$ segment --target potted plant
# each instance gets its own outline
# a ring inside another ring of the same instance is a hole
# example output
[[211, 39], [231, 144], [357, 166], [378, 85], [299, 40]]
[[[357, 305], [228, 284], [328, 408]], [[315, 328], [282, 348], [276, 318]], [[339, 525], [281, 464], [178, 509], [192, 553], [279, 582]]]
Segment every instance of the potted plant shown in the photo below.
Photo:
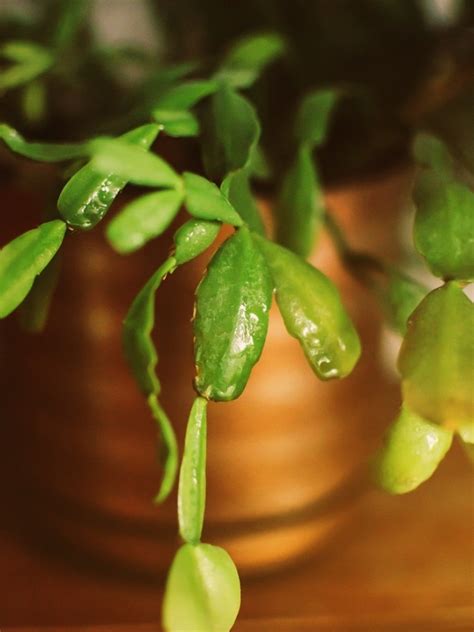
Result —
[[[283, 61], [296, 52], [295, 35], [281, 27], [239, 39], [223, 56], [201, 66], [182, 64], [156, 71], [150, 58], [139, 51], [98, 49], [92, 45], [86, 54], [79, 55], [80, 44], [92, 40], [86, 2], [53, 2], [58, 17], [44, 39], [34, 37], [44, 31], [44, 24], [21, 26], [32, 36], [6, 40], [1, 51], [6, 62], [0, 81], [4, 94], [4, 122], [0, 126], [0, 138], [12, 152], [33, 160], [62, 166], [49, 177], [57, 208], [41, 224], [13, 238], [0, 250], [0, 315], [3, 319], [19, 307], [29, 328], [41, 328], [55, 283], [60, 249], [102, 223], [120, 192], [129, 184], [145, 188], [107, 221], [107, 242], [121, 255], [134, 253], [167, 231], [183, 206], [188, 216], [173, 235], [170, 254], [162, 260], [133, 300], [123, 322], [123, 349], [132, 373], [158, 427], [163, 474], [156, 502], [164, 502], [177, 482], [178, 524], [182, 543], [170, 568], [162, 611], [166, 630], [231, 629], [239, 610], [240, 590], [237, 569], [225, 549], [201, 541], [205, 509], [207, 412], [208, 402], [232, 402], [242, 394], [265, 345], [273, 294], [287, 332], [297, 340], [313, 372], [322, 382], [343, 379], [355, 370], [361, 351], [359, 335], [332, 280], [307, 261], [324, 226], [345, 268], [373, 292], [403, 340], [399, 358], [403, 405], [372, 465], [377, 482], [391, 493], [407, 493], [431, 476], [457, 434], [469, 450], [473, 440], [472, 383], [473, 307], [463, 288], [472, 280], [474, 265], [470, 236], [474, 201], [469, 150], [453, 132], [445, 96], [439, 101], [439, 79], [433, 96], [432, 83], [420, 81], [403, 103], [397, 123], [379, 122], [370, 153], [349, 155], [348, 162], [370, 169], [379, 152], [402, 156], [416, 131], [413, 155], [418, 166], [414, 184], [415, 246], [442, 285], [431, 291], [387, 262], [356, 248], [323, 202], [317, 158], [326, 142], [332, 117], [353, 124], [353, 104], [362, 105], [352, 76], [347, 82], [324, 79], [324, 88], [312, 89], [309, 71], [288, 100], [288, 124], [275, 126], [276, 114], [264, 86], [275, 85], [266, 74], [272, 63], [283, 63], [277, 78], [294, 76]], [[157, 373], [157, 353], [152, 335], [155, 322], [155, 296], [170, 275], [208, 250], [220, 238], [196, 291], [193, 323], [196, 397], [190, 411], [181, 459], [172, 424], [161, 404], [161, 388]], [[263, 218], [253, 184], [262, 179], [268, 197], [276, 199], [272, 219]], [[465, 61], [463, 57], [440, 87], [458, 89], [464, 99]], [[116, 70], [123, 61], [139, 67], [140, 81], [121, 86]], [[79, 109], [68, 107], [79, 87], [102, 96]], [[75, 143], [52, 137], [55, 112], [61, 112], [63, 126]], [[12, 124], [36, 136], [42, 128], [46, 142], [32, 142]], [[373, 99], [363, 115], [373, 122]], [[194, 16], [196, 8], [191, 1], [181, 7], [184, 16], [186, 7]], [[65, 103], [58, 103], [57, 93], [63, 86]], [[281, 18], [280, 2], [271, 14]], [[158, 136], [167, 138], [163, 145], [154, 144]], [[260, 122], [255, 103], [265, 112]], [[191, 139], [188, 153], [179, 151]], [[169, 11], [170, 25], [177, 16]]]

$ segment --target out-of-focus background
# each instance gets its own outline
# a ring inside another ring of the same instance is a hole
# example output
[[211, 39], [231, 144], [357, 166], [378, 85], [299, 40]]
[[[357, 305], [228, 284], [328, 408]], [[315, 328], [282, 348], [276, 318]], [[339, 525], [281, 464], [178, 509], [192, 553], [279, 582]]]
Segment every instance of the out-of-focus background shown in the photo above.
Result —
[[[446, 622], [474, 622], [473, 477], [470, 463], [457, 443], [430, 482], [406, 497], [391, 497], [371, 487], [366, 465], [401, 404], [395, 364], [400, 339], [389, 331], [373, 298], [345, 270], [324, 233], [311, 260], [335, 281], [362, 337], [364, 353], [355, 373], [340, 383], [319, 383], [307, 366], [296, 341], [288, 337], [277, 313], [272, 313], [267, 346], [243, 396], [234, 403], [209, 408], [208, 495], [205, 539], [228, 548], [243, 575], [242, 619], [303, 617], [348, 628], [351, 621], [363, 621], [367, 630], [377, 621], [409, 630], [415, 621]], [[328, 205], [354, 246], [397, 263], [431, 284], [412, 248], [409, 143], [415, 129], [428, 128], [450, 138], [461, 150], [473, 146], [474, 2], [457, 0], [171, 0], [92, 0], [76, 49], [69, 51], [71, 75], [57, 73], [45, 82], [46, 106], [42, 118], [25, 119], [21, 91], [0, 94], [0, 117], [31, 138], [67, 140], [118, 131], [137, 100], [152, 98], [168, 65], [198, 59], [205, 71], [240, 35], [273, 29], [287, 38], [292, 55], [269, 69], [251, 93], [262, 120], [263, 143], [276, 178], [257, 187], [260, 204], [270, 224], [275, 189], [289, 159], [291, 122], [300, 97], [315, 87], [336, 86], [347, 94], [335, 111], [326, 145], [317, 153]], [[59, 282], [46, 330], [38, 336], [23, 332], [15, 315], [0, 323], [0, 627], [158, 622], [165, 573], [177, 545], [174, 497], [158, 508], [151, 502], [160, 481], [155, 430], [121, 355], [120, 324], [134, 295], [169, 251], [172, 230], [131, 257], [120, 257], [109, 249], [101, 229], [68, 239]], [[167, 280], [157, 297], [157, 339], [164, 404], [177, 426], [180, 441], [193, 395], [192, 316], [193, 292], [211, 252]], [[51, 201], [53, 170], [10, 157], [3, 149], [0, 155], [0, 245], [38, 223]], [[44, 44], [62, 1], [0, 0], [0, 41], [30, 37]], [[177, 144], [159, 140], [159, 151], [177, 166], [199, 168], [201, 159], [194, 141]], [[132, 188], [114, 208], [135, 195]]]

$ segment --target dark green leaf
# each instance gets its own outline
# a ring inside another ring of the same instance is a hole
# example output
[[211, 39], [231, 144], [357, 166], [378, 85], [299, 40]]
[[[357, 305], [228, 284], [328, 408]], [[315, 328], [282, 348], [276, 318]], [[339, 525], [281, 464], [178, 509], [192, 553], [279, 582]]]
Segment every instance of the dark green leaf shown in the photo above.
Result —
[[403, 494], [411, 491], [430, 478], [451, 446], [453, 435], [450, 431], [428, 422], [404, 407], [387, 434], [384, 445], [376, 457], [374, 465], [376, 480], [381, 487], [392, 494]]
[[411, 278], [392, 269], [389, 273], [388, 285], [385, 292], [383, 292], [382, 301], [391, 327], [402, 335], [405, 335], [409, 317], [428, 292], [428, 289]]
[[5, 317], [20, 305], [31, 289], [36, 276], [41, 273], [54, 256], [60, 247], [65, 234], [66, 226], [60, 219], [42, 224], [38, 227], [23, 234], [15, 239], [0, 250], [0, 318]]
[[174, 110], [154, 109], [152, 115], [161, 128], [167, 135], [175, 137], [188, 137], [197, 136], [199, 133], [199, 124], [197, 119], [191, 112], [184, 110]]
[[90, 9], [90, 0], [61, 0], [61, 9], [59, 13], [59, 18], [53, 36], [53, 45], [59, 50], [65, 48], [73, 42], [77, 32], [87, 16]]
[[338, 290], [328, 278], [318, 270], [290, 251], [255, 234], [256, 240], [265, 255], [271, 271], [276, 291], [276, 299], [286, 327], [289, 333], [298, 340], [313, 370], [319, 378], [325, 380], [344, 377], [352, 371], [359, 358], [361, 350], [359, 338], [353, 325], [342, 304]]
[[176, 248], [174, 255], [178, 266], [193, 259], [203, 253], [215, 240], [220, 230], [221, 226], [219, 222], [210, 221], [206, 220], [190, 219], [177, 230], [174, 236], [174, 240]]
[[296, 134], [298, 142], [302, 144], [307, 144], [311, 149], [324, 143], [327, 135], [329, 119], [335, 103], [338, 97], [338, 93], [333, 90], [319, 90], [309, 94], [302, 102], [298, 115], [296, 126]]
[[19, 133], [7, 124], [3, 123], [0, 126], [0, 138], [14, 152], [26, 157], [37, 161], [52, 162], [58, 162], [73, 159], [87, 155], [87, 144], [62, 144], [34, 143], [26, 141]]
[[323, 221], [324, 203], [310, 149], [306, 145], [299, 148], [295, 163], [285, 177], [278, 205], [278, 225], [277, 238], [280, 243], [303, 257], [307, 257], [312, 251], [318, 233]]
[[222, 178], [230, 172], [246, 166], [250, 161], [260, 135], [260, 128], [254, 108], [247, 99], [240, 95], [228, 85], [223, 84], [212, 98], [210, 115], [204, 121], [206, 132], [205, 136], [204, 157], [207, 169], [213, 177]]
[[257, 205], [251, 191], [250, 187], [249, 176], [246, 170], [243, 169], [230, 173], [221, 185], [221, 190], [251, 230], [265, 236], [265, 228]]
[[[58, 200], [58, 208], [62, 216], [67, 223], [75, 228], [84, 229], [93, 228], [104, 216], [119, 193], [127, 184], [127, 180], [112, 173], [105, 176], [94, 168], [90, 162], [73, 175], [62, 190]], [[128, 132], [120, 138], [124, 141], [149, 149], [159, 133], [159, 126], [155, 124], [146, 124]]]
[[431, 168], [436, 172], [438, 177], [445, 177], [452, 178], [454, 171], [454, 165], [450, 154], [446, 146], [441, 140], [430, 134], [424, 133], [419, 133], [416, 137], [413, 149], [414, 156], [417, 162], [427, 168]]
[[163, 467], [163, 475], [160, 488], [154, 500], [155, 503], [161, 503], [167, 498], [173, 488], [177, 473], [178, 463], [178, 447], [176, 437], [172, 426], [167, 416], [159, 403], [155, 394], [150, 394], [147, 399], [150, 410], [159, 430], [160, 436], [160, 461]]
[[171, 257], [163, 263], [153, 275], [135, 298], [126, 316], [123, 327], [123, 344], [125, 355], [140, 388], [147, 398], [148, 404], [154, 418], [158, 425], [161, 438], [161, 450], [160, 459], [164, 468], [164, 473], [160, 489], [154, 502], [162, 502], [169, 494], [173, 486], [176, 475], [178, 462], [178, 453], [176, 438], [172, 427], [166, 415], [158, 402], [157, 397], [160, 391], [160, 384], [155, 371], [158, 359], [156, 350], [151, 335], [154, 326], [155, 314], [155, 293], [165, 276], [176, 268], [176, 261]]
[[414, 192], [414, 200], [417, 208], [414, 234], [416, 247], [425, 258], [434, 275], [447, 279], [474, 280], [474, 241], [473, 237], [474, 215], [474, 193], [466, 186], [455, 181], [447, 181], [440, 179], [436, 173], [430, 171], [419, 174]]
[[235, 622], [240, 606], [240, 583], [237, 570], [231, 558], [223, 549], [207, 544], [190, 545], [185, 543], [178, 551], [168, 575], [163, 606], [163, 625], [166, 632], [229, 632]]
[[189, 213], [199, 219], [216, 220], [238, 226], [242, 225], [242, 219], [216, 185], [205, 178], [192, 173], [186, 172], [183, 174], [186, 202], [186, 207]]
[[23, 302], [20, 308], [20, 314], [21, 324], [24, 329], [32, 333], [41, 332], [45, 327], [53, 294], [56, 287], [59, 276], [60, 264], [60, 253], [58, 252], [35, 280], [31, 290], [26, 298]]
[[285, 49], [285, 45], [280, 35], [273, 33], [252, 35], [242, 39], [234, 45], [224, 60], [217, 74], [219, 78], [223, 79], [234, 87], [246, 88], [253, 84], [266, 67], [282, 55]]
[[134, 252], [152, 239], [162, 234], [169, 226], [179, 211], [183, 198], [183, 193], [172, 190], [154, 192], [141, 196], [124, 207], [107, 226], [107, 238], [114, 249], [123, 254]]
[[429, 421], [439, 423], [452, 430], [474, 424], [474, 400], [473, 395], [474, 373], [474, 305], [455, 282], [451, 282], [428, 294], [409, 319], [408, 328], [399, 356], [399, 368], [401, 373], [404, 401], [411, 410]]
[[160, 391], [160, 385], [155, 373], [155, 369], [158, 358], [151, 336], [154, 325], [155, 313], [155, 294], [164, 277], [175, 269], [176, 263], [174, 258], [170, 256], [157, 270], [135, 298], [126, 316], [123, 327], [123, 342], [125, 354], [138, 385], [145, 395], [154, 394], [158, 395]]
[[104, 175], [113, 174], [133, 183], [144, 186], [178, 188], [181, 186], [181, 180], [177, 173], [162, 159], [158, 156], [149, 152], [144, 148], [121, 139], [97, 139], [89, 142], [89, 151], [92, 158], [91, 163], [92, 168]]
[[196, 314], [194, 324], [195, 341], [196, 389], [204, 398], [225, 401], [237, 398], [244, 389], [253, 367], [260, 357], [267, 333], [269, 312], [272, 296], [272, 283], [265, 260], [253, 241], [247, 228], [243, 227], [223, 244], [209, 264], [206, 275], [198, 287], [196, 298]]
[[191, 544], [196, 544], [200, 541], [203, 526], [206, 495], [206, 452], [207, 430], [207, 400], [199, 396], [194, 402], [189, 418], [186, 432], [185, 445], [180, 471], [178, 494], [178, 509], [179, 529], [182, 539]]
[[211, 80], [201, 80], [199, 81], [189, 81], [173, 87], [157, 99], [155, 107], [159, 109], [174, 110], [180, 111], [189, 109], [195, 105], [200, 101], [217, 90], [218, 86], [218, 82]]

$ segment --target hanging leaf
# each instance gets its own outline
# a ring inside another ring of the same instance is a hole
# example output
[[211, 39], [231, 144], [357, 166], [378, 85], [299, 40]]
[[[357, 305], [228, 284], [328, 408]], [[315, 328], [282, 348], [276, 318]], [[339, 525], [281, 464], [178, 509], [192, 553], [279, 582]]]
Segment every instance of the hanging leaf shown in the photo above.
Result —
[[64, 144], [27, 142], [16, 130], [3, 122], [0, 126], [0, 139], [14, 152], [36, 161], [49, 162], [59, 162], [74, 159], [87, 155], [87, 144]]
[[180, 535], [185, 542], [196, 544], [200, 541], [203, 526], [206, 495], [206, 452], [207, 430], [207, 400], [199, 396], [194, 402], [189, 418], [186, 432], [185, 445], [180, 472], [178, 494], [178, 514]]
[[452, 432], [439, 426], [430, 423], [408, 410], [404, 408], [387, 433], [384, 445], [375, 459], [374, 468], [377, 483], [386, 491], [393, 494], [403, 494], [411, 491], [430, 478], [450, 448], [453, 436]]
[[133, 252], [140, 248], [146, 243], [160, 235], [167, 229], [179, 211], [183, 198], [183, 193], [172, 190], [154, 192], [141, 196], [124, 207], [107, 226], [107, 239], [117, 252], [124, 254]]
[[206, 544], [185, 544], [178, 551], [171, 567], [167, 580], [163, 605], [163, 625], [166, 632], [229, 632], [235, 622], [240, 606], [240, 583], [237, 570], [231, 558], [224, 549]]
[[474, 424], [474, 400], [472, 394], [472, 387], [474, 383], [474, 307], [470, 300], [455, 282], [451, 282], [429, 293], [409, 319], [408, 329], [399, 355], [399, 369], [402, 376], [403, 397], [406, 404], [412, 411], [429, 421], [443, 425], [452, 430]]
[[251, 86], [262, 73], [266, 67], [280, 57], [281, 57], [285, 50], [285, 45], [281, 36], [275, 33], [270, 33], [266, 34], [252, 35], [242, 39], [235, 44], [225, 58], [217, 74], [217, 77], [224, 80], [234, 87], [243, 88], [247, 88]]
[[218, 86], [218, 82], [213, 80], [200, 80], [198, 81], [191, 81], [185, 82], [171, 88], [157, 99], [155, 106], [157, 109], [174, 110], [181, 111], [190, 109], [200, 101], [217, 90]]
[[113, 174], [135, 184], [146, 186], [159, 187], [180, 188], [181, 180], [177, 173], [162, 159], [158, 156], [149, 152], [142, 147], [134, 145], [122, 139], [97, 139], [89, 142], [89, 151], [92, 158], [91, 163], [92, 168], [104, 175]]
[[[119, 193], [127, 185], [127, 180], [111, 172], [107, 175], [98, 172], [90, 162], [76, 172], [68, 181], [61, 192], [58, 201], [58, 208], [61, 215], [68, 224], [75, 228], [86, 230], [93, 228], [104, 216]], [[131, 144], [137, 145], [145, 149], [150, 148], [159, 133], [159, 126], [155, 124], [147, 124], [134, 129], [123, 135], [121, 139]]]
[[220, 180], [230, 172], [237, 170], [248, 165], [260, 135], [260, 128], [255, 111], [250, 102], [226, 84], [222, 84], [217, 92], [212, 96], [210, 111], [204, 121], [204, 159], [207, 170], [213, 178]]
[[333, 90], [319, 90], [309, 94], [303, 101], [297, 116], [296, 129], [296, 133], [297, 139], [300, 144], [307, 145], [308, 149], [312, 149], [316, 146], [320, 146], [325, 142], [329, 125], [329, 119], [339, 95], [337, 91]]
[[221, 186], [221, 190], [251, 230], [263, 236], [265, 235], [265, 228], [256, 203], [251, 191], [248, 172], [244, 169], [230, 173], [223, 182]]
[[40, 274], [48, 264], [61, 246], [65, 234], [66, 226], [60, 219], [42, 224], [38, 227], [23, 234], [12, 241], [0, 250], [0, 318], [4, 318], [18, 307], [28, 294], [31, 289], [36, 276]]
[[52, 298], [58, 281], [60, 268], [60, 252], [57, 252], [48, 264], [35, 280], [31, 290], [23, 302], [20, 308], [20, 318], [22, 327], [29, 332], [34, 333], [41, 332], [45, 327]]
[[209, 264], [206, 275], [201, 282], [196, 293], [196, 313], [194, 322], [196, 375], [195, 384], [197, 390], [204, 398], [220, 401], [228, 401], [236, 398], [243, 392], [253, 367], [260, 357], [267, 333], [269, 312], [272, 298], [272, 284], [267, 266], [261, 253], [254, 243], [247, 227], [242, 227], [222, 245]]
[[155, 394], [150, 394], [147, 399], [148, 404], [154, 419], [158, 426], [160, 438], [160, 445], [159, 460], [163, 468], [163, 474], [160, 488], [154, 499], [155, 503], [160, 504], [168, 497], [174, 486], [176, 478], [178, 466], [178, 447], [176, 437], [172, 426], [166, 414], [160, 405]]
[[147, 398], [148, 404], [160, 431], [162, 448], [160, 458], [164, 468], [164, 473], [160, 489], [155, 499], [156, 502], [162, 502], [168, 495], [172, 488], [176, 477], [178, 460], [177, 451], [177, 441], [172, 427], [157, 398], [160, 391], [160, 384], [155, 371], [158, 359], [156, 350], [151, 335], [154, 326], [155, 314], [155, 294], [164, 277], [176, 268], [176, 260], [170, 256], [157, 270], [135, 298], [126, 316], [123, 327], [123, 344], [125, 355], [138, 385]]
[[307, 146], [301, 146], [298, 152], [295, 163], [286, 175], [278, 203], [277, 214], [278, 218], [277, 235], [278, 242], [303, 257], [307, 257], [312, 252], [316, 238], [323, 221], [324, 209], [324, 202], [310, 150]]
[[177, 264], [180, 265], [197, 257], [210, 247], [217, 237], [221, 227], [219, 222], [205, 220], [191, 219], [181, 226], [176, 232], [174, 236], [174, 241], [176, 249], [174, 254]]
[[262, 249], [271, 271], [276, 292], [276, 299], [286, 327], [289, 333], [298, 340], [312, 369], [321, 380], [346, 377], [352, 371], [359, 358], [361, 350], [360, 343], [357, 333], [343, 306], [337, 289], [327, 277], [318, 270], [290, 251], [274, 243], [255, 235], [258, 244]]
[[199, 133], [199, 124], [197, 119], [191, 112], [184, 110], [173, 110], [155, 109], [152, 114], [154, 118], [164, 132], [168, 135], [174, 137], [188, 137], [197, 136]]
[[173, 271], [176, 266], [176, 260], [171, 256], [156, 271], [135, 298], [124, 321], [123, 330], [123, 342], [125, 354], [139, 387], [145, 395], [154, 394], [158, 395], [160, 391], [160, 385], [155, 372], [158, 359], [151, 335], [154, 326], [155, 312], [155, 294], [165, 276]]
[[474, 193], [466, 186], [458, 182], [441, 180], [436, 173], [430, 171], [419, 175], [414, 192], [414, 201], [417, 208], [415, 220], [414, 236], [416, 248], [425, 258], [434, 275], [447, 279], [474, 280], [474, 238], [472, 229], [474, 225]]
[[233, 207], [215, 184], [205, 178], [189, 172], [183, 173], [186, 207], [189, 213], [199, 219], [215, 220], [237, 226], [242, 225], [242, 220]]

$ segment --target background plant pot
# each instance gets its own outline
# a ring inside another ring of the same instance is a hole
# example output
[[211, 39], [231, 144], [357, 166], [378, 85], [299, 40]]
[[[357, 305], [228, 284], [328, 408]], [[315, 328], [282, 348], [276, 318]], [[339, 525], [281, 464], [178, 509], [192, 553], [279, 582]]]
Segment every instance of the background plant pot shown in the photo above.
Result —
[[[150, 503], [159, 485], [156, 431], [122, 357], [120, 340], [121, 322], [132, 297], [168, 252], [169, 235], [131, 257], [120, 257], [110, 250], [99, 231], [68, 235], [62, 276], [46, 331], [37, 337], [20, 332], [13, 317], [2, 324], [3, 440], [15, 515], [25, 532], [55, 551], [88, 565], [97, 564], [112, 572], [123, 571], [146, 578], [166, 570], [177, 543], [174, 499], [157, 508]], [[208, 494], [205, 539], [226, 547], [243, 573], [264, 571], [317, 549], [349, 514], [352, 502], [365, 486], [365, 461], [398, 406], [398, 390], [381, 368], [379, 341], [381, 325], [377, 309], [363, 289], [343, 270], [327, 237], [323, 234], [313, 261], [335, 280], [360, 332], [364, 349], [361, 361], [348, 380], [320, 383], [308, 368], [297, 342], [288, 336], [274, 308], [266, 347], [242, 398], [229, 404], [211, 405], [209, 413]], [[169, 277], [157, 296], [157, 337], [164, 404], [182, 437], [193, 394], [193, 375], [191, 319], [194, 290], [206, 261], [206, 256]], [[393, 258], [397, 255], [396, 222], [406, 196], [411, 175], [399, 172], [377, 181], [331, 192], [327, 200], [354, 245]], [[9, 191], [3, 197], [4, 204], [15, 204], [25, 224], [38, 203], [28, 192], [20, 195]]]

